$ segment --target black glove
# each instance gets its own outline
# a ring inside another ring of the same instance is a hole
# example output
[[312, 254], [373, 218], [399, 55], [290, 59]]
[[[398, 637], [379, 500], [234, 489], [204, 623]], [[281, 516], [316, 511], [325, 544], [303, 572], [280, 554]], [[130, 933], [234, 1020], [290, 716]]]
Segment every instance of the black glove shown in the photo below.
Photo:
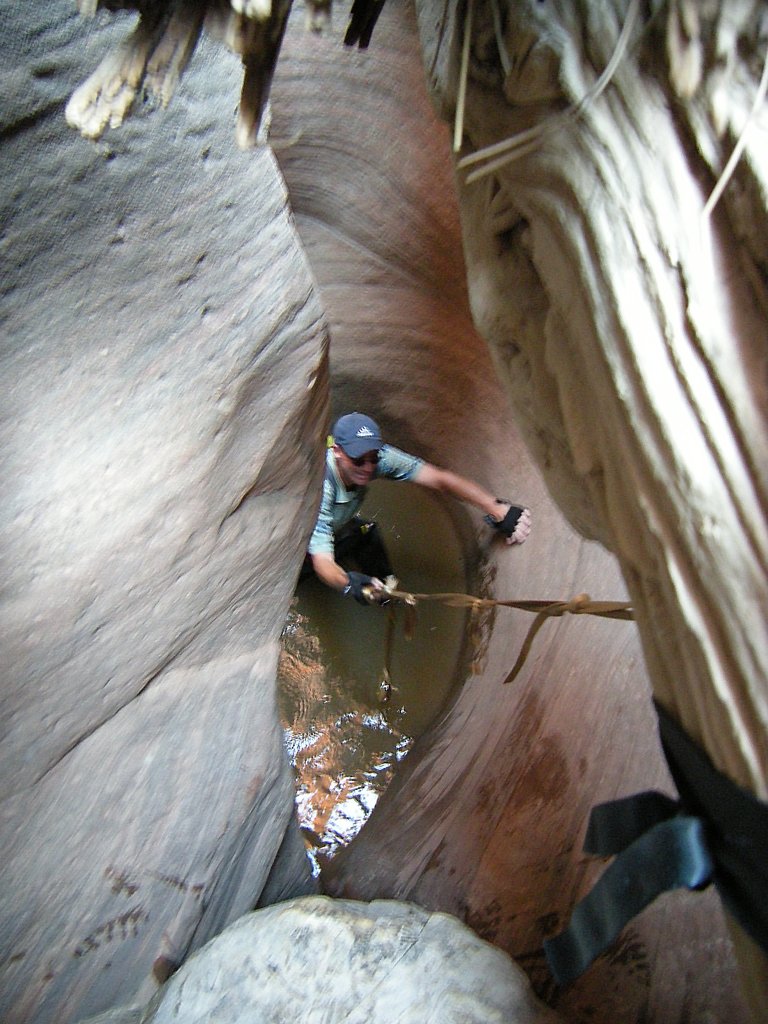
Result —
[[373, 581], [372, 577], [358, 572], [348, 571], [348, 583], [341, 592], [345, 595], [351, 595], [359, 603], [365, 605], [370, 603], [363, 594], [363, 587], [372, 585]]
[[[523, 512], [525, 511], [525, 507], [517, 505], [511, 504], [510, 507], [504, 518], [500, 521], [494, 520], [491, 515], [484, 516], [485, 522], [506, 537], [511, 537]], [[496, 499], [498, 504], [510, 504], [509, 502], [501, 499]]]

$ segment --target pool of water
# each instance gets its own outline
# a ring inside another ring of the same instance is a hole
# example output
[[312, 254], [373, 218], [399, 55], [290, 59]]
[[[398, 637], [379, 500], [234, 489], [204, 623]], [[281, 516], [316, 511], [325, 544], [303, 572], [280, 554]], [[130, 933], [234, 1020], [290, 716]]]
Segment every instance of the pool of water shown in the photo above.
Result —
[[[391, 778], [394, 768], [438, 713], [466, 666], [465, 611], [434, 603], [419, 603], [411, 638], [406, 637], [404, 608], [363, 607], [312, 579], [299, 586], [284, 628], [278, 677], [280, 709], [286, 745], [296, 775], [297, 807], [301, 826], [317, 871], [318, 853], [329, 856], [356, 836]], [[413, 485], [379, 482], [372, 485], [362, 513], [378, 522], [402, 590], [421, 593], [467, 591], [467, 567], [447, 510], [428, 492]]]

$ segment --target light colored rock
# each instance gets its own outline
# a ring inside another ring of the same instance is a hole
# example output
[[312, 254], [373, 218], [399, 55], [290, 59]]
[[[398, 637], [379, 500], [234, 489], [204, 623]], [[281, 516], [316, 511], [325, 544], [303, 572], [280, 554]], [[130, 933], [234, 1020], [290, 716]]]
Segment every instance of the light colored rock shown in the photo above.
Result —
[[288, 1020], [300, 1024], [385, 1024], [392, 1021], [417, 1024], [542, 1024], [560, 1019], [534, 998], [524, 973], [504, 953], [481, 940], [455, 918], [394, 901], [355, 902], [306, 897], [255, 912], [240, 919], [190, 959], [156, 996], [142, 1018], [142, 1024], [192, 1024], [215, 1021], [221, 1024], [252, 1020], [270, 1024]]
[[[88, 1012], [153, 988], [185, 953], [226, 923], [263, 882], [270, 858], [291, 859], [283, 840], [285, 775], [272, 773], [273, 728], [254, 753], [256, 704], [269, 720], [275, 641], [311, 518], [318, 425], [325, 421], [323, 324], [298, 246], [279, 246], [289, 218], [269, 154], [234, 155], [227, 116], [236, 106], [240, 68], [202, 46], [170, 109], [136, 116], [96, 147], [66, 133], [61, 115], [66, 98], [125, 28], [100, 18], [85, 32], [70, 2], [2, 9], [3, 160], [2, 373], [4, 488], [2, 625], [9, 658], [3, 711], [9, 797], [2, 807], [6, 907], [3, 988], [8, 1020], [62, 1021], [63, 1012]], [[672, 105], [652, 89], [638, 93], [628, 75], [621, 110], [638, 111], [627, 138], [598, 113], [516, 169], [509, 188], [462, 196], [474, 307], [549, 484], [582, 532], [616, 544], [640, 604], [656, 601], [643, 625], [653, 675], [672, 685], [649, 633], [685, 654], [686, 687], [710, 664], [695, 650], [708, 625], [692, 620], [693, 596], [679, 617], [665, 559], [667, 498], [689, 495], [685, 461], [673, 487], [642, 454], [655, 425], [634, 413], [628, 433], [618, 415], [631, 391], [605, 389], [615, 353], [593, 343], [627, 334], [639, 358], [673, 295], [673, 336], [689, 311], [696, 325], [706, 321], [708, 278], [681, 273], [702, 191], [668, 122], [663, 137], [675, 143], [659, 165], [645, 118]], [[348, 70], [322, 90], [310, 58], [294, 76], [304, 97], [278, 125], [283, 167], [297, 170], [295, 205], [333, 323], [336, 402], [380, 396], [382, 419], [398, 441], [489, 483], [525, 481], [538, 532], [504, 567], [491, 555], [498, 595], [552, 596], [551, 586], [619, 585], [609, 563], [565, 527], [524, 455], [473, 328], [464, 299], [449, 175], [441, 168], [448, 132], [425, 119], [412, 19], [386, 55], [314, 52]], [[581, 632], [579, 659], [564, 640], [513, 689], [496, 690], [527, 625], [514, 619], [490, 636], [482, 675], [474, 679], [378, 819], [386, 850], [373, 839], [360, 883], [425, 893], [430, 905], [454, 906], [489, 937], [534, 961], [544, 932], [572, 899], [587, 873], [576, 844], [590, 803], [661, 771], [634, 634], [618, 643], [597, 625]], [[644, 1019], [672, 1020], [692, 1005], [691, 980], [727, 991], [729, 950], [707, 916], [709, 947], [689, 943], [657, 970], [670, 929], [660, 911], [597, 973], [589, 1019], [617, 1019], [606, 997], [637, 986]], [[739, 385], [730, 404], [745, 450], [759, 468], [765, 401], [749, 389], [764, 378], [763, 318], [754, 316], [753, 297], [733, 290], [746, 371], [714, 345], [706, 355]], [[566, 46], [568, 82], [553, 85], [576, 98], [607, 61], [619, 25], [599, 11], [585, 33], [576, 21], [551, 29], [530, 80], [551, 100], [557, 47]], [[758, 295], [766, 233], [748, 198], [763, 188], [758, 175], [745, 177], [728, 214], [748, 244], [747, 279]], [[458, 46], [451, 19], [459, 6], [418, 4], [445, 44], [428, 52], [429, 78], [454, 75], [444, 106], [451, 108]], [[687, 522], [686, 554], [705, 531], [705, 571], [735, 521], [715, 506], [726, 521]], [[468, 136], [479, 141], [497, 131], [485, 82], [471, 88]], [[634, 199], [634, 168], [655, 179], [660, 165], [686, 188]], [[645, 286], [644, 269], [661, 293], [615, 326], [614, 310], [626, 310], [625, 282]], [[721, 146], [691, 108], [692, 128], [716, 169]], [[569, 5], [520, 4], [517, 16], [574, 15]], [[741, 628], [740, 601], [712, 607], [722, 628]], [[407, 8], [389, 3], [373, 43], [386, 45], [390, 13]], [[503, 95], [526, 100], [523, 65]], [[317, 161], [313, 131], [340, 163]], [[287, 299], [274, 308], [264, 298], [277, 279]], [[589, 48], [593, 69], [576, 60], [569, 42]], [[258, 798], [248, 788], [268, 763], [270, 771]], [[716, 90], [717, 121], [729, 120], [722, 90]], [[512, 44], [536, 38], [517, 21]], [[523, 123], [548, 111], [526, 102]], [[659, 204], [649, 229], [645, 198]], [[460, 519], [466, 538], [478, 523]]]
[[[732, 778], [764, 797], [768, 792], [768, 629], [762, 610], [768, 602], [768, 530], [765, 517], [766, 463], [762, 455], [766, 434], [765, 237], [758, 243], [753, 224], [765, 221], [765, 105], [760, 106], [740, 165], [711, 222], [701, 219], [713, 172], [720, 169], [747, 118], [759, 84], [747, 68], [729, 60], [729, 81], [724, 85], [716, 68], [706, 69], [708, 89], [724, 88], [730, 98], [726, 135], [721, 139], [696, 103], [678, 110], [666, 63], [648, 64], [644, 47], [664, 46], [663, 24], [643, 24], [640, 5], [611, 4], [611, 14], [530, 3], [517, 6], [503, 37], [518, 78], [528, 58], [529, 34], [551, 55], [549, 82], [532, 73], [524, 105], [505, 95], [488, 12], [475, 23], [462, 160], [531, 126], [549, 128], [539, 143], [477, 180], [469, 179], [485, 162], [459, 164], [458, 183], [473, 312], [520, 410], [524, 433], [558, 500], [580, 530], [603, 541], [616, 553], [632, 596], [657, 696]], [[431, 80], [444, 110], [451, 110], [458, 87], [450, 56], [460, 47], [462, 26], [448, 20], [436, 31], [442, 6], [425, 0], [419, 7], [427, 66], [441, 69]], [[733, 39], [762, 59], [761, 4], [746, 2], [720, 23], [711, 11], [700, 27], [730, 54]], [[612, 59], [623, 21], [637, 15], [607, 91], [590, 100], [589, 87]], [[561, 106], [582, 101], [578, 116], [557, 120]], [[692, 160], [683, 124], [689, 124], [699, 147]]]

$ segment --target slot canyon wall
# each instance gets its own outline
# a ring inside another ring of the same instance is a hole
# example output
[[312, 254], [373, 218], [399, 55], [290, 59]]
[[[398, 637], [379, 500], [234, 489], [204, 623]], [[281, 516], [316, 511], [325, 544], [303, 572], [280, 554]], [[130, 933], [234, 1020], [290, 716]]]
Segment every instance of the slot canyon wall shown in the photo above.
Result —
[[[757, 609], [764, 606], [765, 505], [759, 448], [765, 437], [764, 230], [764, 201], [737, 215], [762, 188], [748, 152], [734, 191], [715, 212], [713, 251], [725, 268], [698, 279], [692, 230], [725, 142], [710, 141], [711, 168], [698, 166], [679, 137], [679, 108], [660, 103], [662, 53], [636, 47], [585, 132], [582, 121], [474, 188], [451, 176], [448, 128], [436, 119], [426, 94], [419, 36], [437, 106], [451, 118], [461, 40], [455, 6], [388, 2], [368, 52], [342, 50], [340, 25], [322, 38], [307, 36], [298, 5], [289, 25], [272, 89], [270, 143], [240, 153], [234, 144], [239, 62], [213, 39], [203, 38], [168, 109], [143, 108], [90, 143], [66, 127], [62, 108], [75, 87], [127, 32], [128, 15], [86, 22], [63, 0], [33, 14], [3, 8], [3, 308], [4, 637], [2, 858], [3, 1014], [9, 1020], [62, 1021], [149, 995], [187, 953], [249, 907], [312, 887], [292, 822], [290, 787], [274, 705], [276, 646], [318, 497], [320, 445], [330, 410], [365, 404], [396, 442], [532, 504], [536, 533], [522, 549], [497, 549], [475, 516], [460, 516], [456, 527], [480, 552], [488, 595], [567, 598], [578, 591], [637, 602], [639, 625], [567, 619], [542, 632], [517, 683], [501, 687], [530, 623], [519, 615], [487, 622], [482, 667], [415, 750], [354, 846], [326, 868], [330, 891], [366, 899], [392, 895], [456, 914], [521, 962], [541, 993], [574, 1021], [746, 1019], [726, 926], [715, 893], [667, 895], [636, 921], [615, 950], [566, 993], [556, 993], [544, 969], [540, 940], [560, 926], [599, 868], [579, 851], [590, 806], [649, 786], [670, 790], [650, 704], [651, 684], [731, 775], [763, 796], [764, 685], [737, 655], [764, 655]], [[473, 47], [464, 152], [552, 116], [608, 62], [620, 28], [618, 15], [576, 32], [565, 5], [550, 4], [553, 22], [507, 23], [509, 52], [529, 46], [503, 96], [483, 20]], [[711, 413], [737, 430], [706, 435], [682, 452], [635, 366], [655, 357], [694, 373], [694, 355], [674, 348], [695, 335], [715, 394], [685, 434]], [[670, 169], [665, 195], [627, 189], [627, 161], [644, 184], [655, 175], [639, 158], [645, 138], [635, 118], [645, 105], [667, 116]], [[708, 687], [721, 658], [744, 688], [735, 703]], [[727, 268], [736, 226], [743, 225], [743, 275]], [[707, 320], [705, 299], [717, 281], [718, 317]], [[533, 3], [519, 17], [544, 17]], [[739, 83], [742, 109], [752, 80]]]
[[[598, 538], [615, 553], [632, 599], [654, 695], [727, 777], [764, 801], [768, 792], [768, 621], [768, 547], [765, 443], [768, 390], [766, 209], [768, 205], [768, 21], [761, 3], [699, 5], [681, 0], [648, 8], [640, 3], [589, 5], [525, 3], [507, 7], [504, 22], [494, 26], [493, 5], [473, 5], [459, 161], [459, 198], [474, 320], [488, 341], [526, 439], [558, 502], [582, 534]], [[444, 116], [457, 108], [465, 8], [427, 1], [417, 7], [430, 90]], [[768, 972], [764, 955], [731, 923], [754, 1013], [764, 1013]], [[505, 154], [492, 147], [512, 137], [516, 143]]]
[[307, 539], [322, 470], [322, 426], [327, 414], [327, 325], [293, 224], [282, 179], [269, 149], [239, 153], [223, 110], [236, 107], [238, 63], [217, 61], [218, 47], [201, 48], [185, 82], [185, 98], [161, 116], [136, 117], [103, 143], [85, 142], [64, 120], [64, 105], [77, 84], [127, 32], [127, 16], [84, 21], [68, 1], [42, 6], [3, 5], [0, 19], [3, 55], [2, 220], [2, 644], [2, 970], [0, 1016], [6, 1022], [75, 1020], [118, 1003], [148, 996], [185, 956], [264, 897], [312, 891], [307, 860], [293, 817], [293, 779], [285, 758], [274, 694], [279, 637]]

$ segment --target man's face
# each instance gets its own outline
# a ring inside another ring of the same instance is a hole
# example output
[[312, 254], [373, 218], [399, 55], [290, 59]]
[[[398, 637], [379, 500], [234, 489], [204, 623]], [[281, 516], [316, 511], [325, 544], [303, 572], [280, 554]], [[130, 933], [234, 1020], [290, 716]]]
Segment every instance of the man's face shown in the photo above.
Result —
[[378, 463], [378, 450], [373, 450], [365, 453], [358, 458], [350, 458], [339, 445], [335, 445], [334, 450], [340, 475], [345, 487], [358, 487], [367, 486], [373, 477]]

